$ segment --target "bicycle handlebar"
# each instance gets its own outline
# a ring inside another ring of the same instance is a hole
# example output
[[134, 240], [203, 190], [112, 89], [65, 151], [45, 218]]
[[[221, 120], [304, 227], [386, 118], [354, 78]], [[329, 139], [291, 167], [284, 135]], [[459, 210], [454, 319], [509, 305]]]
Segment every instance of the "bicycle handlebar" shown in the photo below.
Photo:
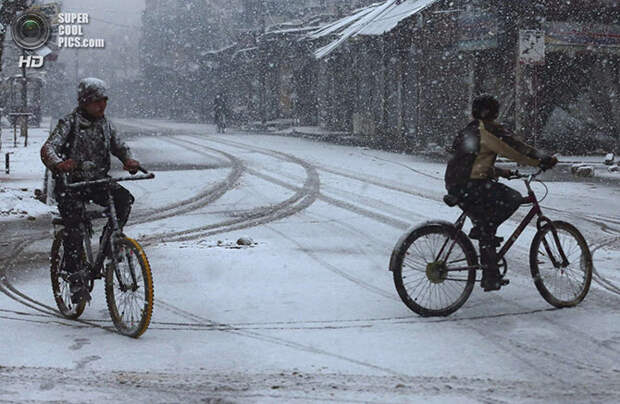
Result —
[[125, 181], [133, 181], [151, 179], [155, 178], [155, 173], [149, 173], [147, 170], [140, 166], [138, 169], [146, 175], [139, 175], [120, 177], [113, 178], [113, 177], [96, 180], [88, 181], [82, 181], [74, 183], [69, 184], [67, 179], [67, 175], [62, 176], [64, 185], [68, 188], [79, 188], [92, 185], [99, 185]]
[[506, 178], [510, 180], [517, 179], [526, 179], [529, 183], [533, 180], [538, 176], [544, 171], [540, 167], [536, 172], [532, 173], [525, 174], [521, 174], [518, 170], [513, 171], [509, 177]]

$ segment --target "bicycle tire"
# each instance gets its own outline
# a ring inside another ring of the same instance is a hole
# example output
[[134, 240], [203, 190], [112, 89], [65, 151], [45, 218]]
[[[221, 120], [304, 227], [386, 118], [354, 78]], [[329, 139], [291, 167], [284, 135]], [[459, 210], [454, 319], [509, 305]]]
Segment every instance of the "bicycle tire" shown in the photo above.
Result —
[[[113, 265], [109, 264], [106, 266], [105, 287], [106, 300], [109, 312], [115, 326], [120, 333], [129, 337], [138, 338], [147, 330], [151, 320], [154, 298], [151, 268], [145, 253], [137, 241], [129, 238], [120, 239], [119, 245], [121, 260], [118, 265], [119, 271], [126, 280], [131, 279], [131, 273], [129, 269], [129, 263], [133, 263], [135, 269], [140, 268], [140, 271], [135, 271], [137, 286], [137, 290], [122, 290]], [[129, 307], [123, 306], [131, 300]], [[119, 299], [122, 295], [123, 299]]]
[[[551, 226], [547, 225], [537, 232], [532, 242], [530, 250], [530, 269], [536, 287], [543, 298], [550, 304], [558, 308], [573, 307], [580, 303], [588, 293], [591, 284], [593, 268], [592, 256], [585, 239], [576, 227], [566, 222], [560, 221], [552, 221], [553, 225], [557, 230], [561, 245], [569, 262], [569, 267], [557, 269], [550, 260], [542, 243], [544, 237], [548, 234], [547, 243], [558, 258], [557, 245], [551, 232]], [[565, 285], [573, 291], [569, 297], [560, 296], [562, 290], [555, 290], [558, 284]], [[577, 278], [573, 282], [571, 276]], [[578, 265], [576, 260], [578, 257]]]
[[71, 296], [69, 283], [65, 278], [69, 275], [61, 270], [64, 257], [63, 231], [57, 232], [52, 245], [50, 273], [53, 295], [57, 306], [60, 312], [65, 318], [72, 319], [76, 319], [80, 317], [84, 310], [87, 302], [83, 301], [76, 305], [71, 302]]
[[[451, 263], [462, 262], [474, 268], [477, 264], [477, 256], [476, 251], [466, 235], [450, 224], [432, 224], [416, 228], [401, 238], [394, 249], [390, 263], [397, 292], [406, 306], [416, 313], [422, 316], [448, 316], [460, 308], [470, 296], [476, 279], [476, 269], [471, 269], [461, 272], [451, 272], [449, 276], [455, 279], [448, 279], [446, 274], [444, 279], [434, 277], [429, 271], [429, 265], [433, 265], [430, 257], [435, 257], [444, 241], [448, 238], [452, 238], [456, 233], [456, 242], [450, 256], [455, 258]], [[413, 296], [413, 292], [419, 288], [412, 289], [408, 287], [413, 281], [407, 281], [408, 277], [417, 276], [419, 279], [415, 285], [422, 284], [422, 291], [428, 287], [428, 297], [435, 295], [440, 299], [439, 305], [433, 306], [422, 301], [424, 296]], [[462, 290], [456, 289], [460, 294], [453, 299], [448, 297], [444, 287], [445, 304], [441, 302], [442, 289], [439, 287], [449, 285], [453, 288], [459, 284], [463, 285]], [[413, 257], [407, 263], [407, 258], [415, 255], [422, 260], [419, 267], [403, 273], [403, 267], [413, 263]], [[436, 251], [427, 251], [422, 254], [423, 248], [438, 247]], [[430, 244], [428, 239], [431, 235], [438, 240]], [[420, 245], [424, 240], [424, 246]]]

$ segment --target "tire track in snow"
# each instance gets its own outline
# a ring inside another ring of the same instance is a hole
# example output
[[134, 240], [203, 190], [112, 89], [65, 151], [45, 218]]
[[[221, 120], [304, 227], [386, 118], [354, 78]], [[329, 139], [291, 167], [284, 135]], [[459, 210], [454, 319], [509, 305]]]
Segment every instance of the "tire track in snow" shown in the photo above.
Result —
[[[307, 255], [332, 272], [356, 284], [361, 287], [381, 296], [389, 299], [399, 301], [394, 293], [385, 291], [354, 276], [321, 259], [298, 243], [294, 240], [288, 239], [295, 244]], [[293, 159], [304, 167], [307, 173], [310, 171], [308, 178], [317, 178], [312, 182], [318, 185], [312, 191], [312, 203], [320, 191], [318, 186], [319, 182], [318, 175], [312, 166], [294, 157], [279, 152], [269, 151], [261, 148], [246, 146], [242, 148], [261, 152], [280, 159], [284, 156], [289, 160]], [[346, 207], [350, 210], [355, 210], [358, 214], [361, 210], [366, 215], [381, 219], [383, 222], [392, 223], [396, 222], [399, 227], [403, 229], [409, 227], [409, 224], [386, 216], [377, 214], [354, 206], [350, 206], [345, 202], [337, 201], [321, 195], [318, 199], [331, 201], [341, 207]], [[292, 197], [291, 200], [299, 198], [298, 194], [308, 186], [308, 179], [302, 189], [270, 176], [251, 169], [246, 170], [252, 174], [284, 187], [297, 191], [296, 196]], [[205, 233], [200, 233], [191, 237], [184, 237], [173, 241], [182, 241], [219, 233], [231, 230], [228, 228], [221, 230], [215, 230]], [[267, 219], [257, 224], [265, 224], [272, 221]], [[203, 145], [193, 142], [188, 142], [196, 146], [202, 147]], [[216, 225], [210, 225], [199, 228], [202, 230]], [[271, 229], [286, 238], [288, 237], [273, 229]], [[188, 231], [178, 232], [184, 235]], [[296, 208], [294, 214], [301, 210]]]
[[[71, 327], [71, 323], [55, 308], [45, 304], [23, 293], [14, 287], [8, 280], [6, 270], [25, 248], [31, 244], [42, 239], [36, 240], [25, 240], [17, 246], [12, 254], [8, 259], [8, 263], [0, 274], [1, 281], [0, 284], [0, 291], [13, 300], [23, 305], [48, 316], [57, 318], [63, 320], [60, 324]], [[102, 329], [111, 332], [116, 332], [116, 330], [110, 327], [105, 327], [93, 322], [78, 319], [72, 321], [83, 325]]]
[[[148, 244], [156, 242], [175, 242], [199, 239], [213, 235], [256, 226], [278, 220], [295, 214], [305, 209], [314, 203], [320, 190], [320, 179], [316, 170], [308, 163], [291, 155], [283, 153], [275, 153], [276, 158], [302, 166], [306, 173], [306, 180], [301, 187], [287, 185], [295, 190], [295, 194], [286, 200], [276, 204], [257, 208], [245, 213], [241, 217], [221, 222], [173, 232], [165, 232], [144, 237], [140, 239]], [[283, 182], [279, 181], [272, 177], [260, 174], [255, 170], [246, 168], [247, 173], [258, 176], [278, 185], [282, 186]], [[178, 140], [191, 146], [207, 149], [213, 149], [202, 144], [186, 140]]]
[[232, 334], [297, 350], [341, 360], [356, 365], [375, 370], [381, 371], [387, 374], [404, 377], [408, 377], [407, 375], [388, 368], [383, 367], [335, 353], [279, 337], [271, 336], [247, 330], [239, 330], [227, 324], [215, 322], [211, 320], [197, 315], [160, 300], [156, 302], [165, 309], [175, 314], [187, 319], [203, 323], [208, 325], [221, 327], [221, 331], [227, 332]]
[[356, 277], [320, 258], [310, 250], [297, 241], [272, 227], [269, 229], [278, 234], [283, 238], [294, 244], [302, 252], [316, 262], [331, 272], [336, 274], [345, 279], [350, 281], [367, 290], [381, 296], [394, 301], [401, 301], [393, 292], [388, 292]]
[[[410, 227], [410, 222], [401, 220], [376, 212], [364, 208], [345, 201], [341, 201], [324, 195], [320, 192], [317, 199], [330, 204], [372, 219], [399, 229], [406, 229]], [[274, 151], [228, 140], [215, 139], [195, 136], [191, 137], [197, 137], [202, 140], [206, 140], [211, 142], [225, 144], [230, 146], [253, 151], [272, 156], [279, 152]], [[299, 188], [280, 180], [266, 174], [251, 170], [248, 170], [254, 175], [292, 190], [296, 190]], [[312, 166], [316, 171], [316, 168], [313, 164]]]
[[[219, 182], [195, 195], [191, 198], [160, 208], [158, 213], [144, 214], [137, 217], [136, 220], [130, 220], [129, 224], [133, 225], [160, 220], [197, 210], [217, 200], [234, 187], [236, 183], [243, 174], [245, 170], [245, 166], [241, 160], [230, 154], [212, 148], [211, 151], [221, 154], [229, 160], [232, 169], [225, 180]], [[165, 138], [164, 141], [178, 145], [182, 145], [170, 138]]]

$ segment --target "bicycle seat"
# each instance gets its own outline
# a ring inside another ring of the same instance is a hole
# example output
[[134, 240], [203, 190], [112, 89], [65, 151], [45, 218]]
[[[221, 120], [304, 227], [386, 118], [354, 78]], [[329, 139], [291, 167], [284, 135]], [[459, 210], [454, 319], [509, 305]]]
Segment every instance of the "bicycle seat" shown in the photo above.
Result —
[[459, 198], [453, 195], [448, 194], [443, 197], [443, 201], [450, 207], [452, 207], [456, 206], [459, 202]]

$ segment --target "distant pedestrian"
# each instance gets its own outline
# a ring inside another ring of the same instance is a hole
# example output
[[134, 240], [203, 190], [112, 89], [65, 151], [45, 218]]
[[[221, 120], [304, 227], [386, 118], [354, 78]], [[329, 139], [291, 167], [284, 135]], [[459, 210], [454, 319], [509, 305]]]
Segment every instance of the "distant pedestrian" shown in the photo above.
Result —
[[228, 109], [226, 98], [224, 94], [220, 92], [216, 96], [214, 100], [214, 112], [215, 122], [217, 129], [217, 133], [225, 133], [226, 127], [226, 117]]

